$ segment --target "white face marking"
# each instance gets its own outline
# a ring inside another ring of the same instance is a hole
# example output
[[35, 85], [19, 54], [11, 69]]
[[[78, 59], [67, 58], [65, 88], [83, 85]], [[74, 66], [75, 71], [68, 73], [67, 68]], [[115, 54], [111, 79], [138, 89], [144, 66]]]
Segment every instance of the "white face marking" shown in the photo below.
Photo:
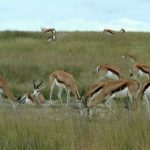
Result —
[[39, 92], [39, 89], [34, 89], [33, 92], [33, 96], [36, 96], [34, 97], [38, 96]]
[[106, 74], [106, 77], [109, 78], [116, 80], [118, 80], [118, 76], [112, 72], [110, 71], [109, 70]]

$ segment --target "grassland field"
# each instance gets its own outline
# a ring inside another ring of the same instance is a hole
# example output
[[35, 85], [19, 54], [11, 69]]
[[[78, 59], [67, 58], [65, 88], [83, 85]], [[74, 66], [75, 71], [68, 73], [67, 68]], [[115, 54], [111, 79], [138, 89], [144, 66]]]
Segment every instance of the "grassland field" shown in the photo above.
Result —
[[[57, 40], [53, 42], [47, 42], [47, 35], [39, 32], [9, 31], [0, 31], [0, 72], [8, 81], [10, 87], [15, 95], [18, 96], [28, 92], [32, 92], [34, 79], [40, 80], [43, 79], [44, 81], [43, 85], [48, 86], [42, 92], [48, 100], [50, 90], [48, 80], [49, 74], [56, 70], [63, 70], [73, 74], [79, 88], [79, 91], [86, 90], [99, 79], [99, 75], [93, 75], [92, 72], [99, 64], [111, 64], [120, 67], [125, 78], [129, 78], [129, 67], [121, 57], [123, 54], [128, 53], [135, 55], [140, 63], [150, 63], [150, 33], [142, 32], [126, 32], [125, 34], [117, 33], [113, 36], [105, 35], [101, 32], [57, 32]], [[11, 107], [4, 107], [0, 106], [0, 149], [11, 150], [29, 150], [33, 149], [38, 150], [86, 150], [150, 150], [150, 120], [144, 111], [133, 112], [130, 116], [124, 109], [119, 109], [115, 115], [113, 114], [106, 118], [95, 115], [91, 121], [82, 118], [76, 110], [66, 109], [64, 107], [47, 109], [30, 106], [23, 107], [17, 112], [12, 111]], [[56, 92], [53, 98], [56, 99]], [[65, 101], [65, 92], [64, 94], [64, 103]]]

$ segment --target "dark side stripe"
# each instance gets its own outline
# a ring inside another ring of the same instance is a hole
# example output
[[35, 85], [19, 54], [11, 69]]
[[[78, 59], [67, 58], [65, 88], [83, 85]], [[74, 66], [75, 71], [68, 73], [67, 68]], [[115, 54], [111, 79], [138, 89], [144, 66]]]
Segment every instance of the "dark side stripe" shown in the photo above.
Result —
[[144, 92], [150, 85], [150, 81], [149, 84], [148, 82], [142, 91], [142, 94], [144, 94]]
[[141, 67], [138, 68], [145, 73], [149, 74], [149, 72], [145, 70]]
[[93, 95], [98, 92], [104, 87], [102, 86], [101, 86], [97, 88], [90, 94]]
[[127, 83], [124, 84], [117, 88], [111, 91], [111, 95], [112, 94], [116, 92], [120, 91], [126, 88], [127, 87]]
[[110, 68], [109, 69], [109, 70], [118, 76], [120, 76], [120, 74], [116, 71]]
[[57, 81], [60, 83], [65, 85], [65, 82], [64, 82], [56, 77]]

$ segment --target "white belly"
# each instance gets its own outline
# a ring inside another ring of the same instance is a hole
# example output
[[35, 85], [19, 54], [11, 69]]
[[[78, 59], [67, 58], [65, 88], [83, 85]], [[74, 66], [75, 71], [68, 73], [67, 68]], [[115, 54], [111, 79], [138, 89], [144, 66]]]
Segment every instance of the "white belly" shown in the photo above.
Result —
[[145, 74], [142, 70], [139, 70], [138, 75], [139, 73], [139, 77], [144, 77], [149, 78], [149, 76], [146, 72]]
[[63, 83], [59, 83], [56, 78], [54, 81], [56, 86], [63, 88], [67, 88], [66, 87]]
[[116, 92], [112, 95], [115, 95], [112, 97], [117, 98], [124, 98], [128, 96], [128, 88], [126, 86], [126, 88], [120, 91]]
[[109, 78], [116, 80], [118, 80], [118, 76], [112, 72], [110, 71], [109, 70], [106, 74], [106, 77]]

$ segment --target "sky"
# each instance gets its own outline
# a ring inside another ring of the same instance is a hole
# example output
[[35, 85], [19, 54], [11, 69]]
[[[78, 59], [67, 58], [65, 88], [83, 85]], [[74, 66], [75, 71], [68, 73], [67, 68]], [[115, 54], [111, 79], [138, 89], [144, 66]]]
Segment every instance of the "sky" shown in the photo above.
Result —
[[62, 31], [77, 31], [75, 30], [84, 31], [101, 31], [105, 28], [109, 28], [115, 30], [119, 30], [123, 28], [128, 31], [150, 31], [150, 0], [52, 0], [0, 0], [0, 30], [15, 30], [36, 31], [40, 31], [41, 26], [46, 28], [51, 27], [57, 30]]

